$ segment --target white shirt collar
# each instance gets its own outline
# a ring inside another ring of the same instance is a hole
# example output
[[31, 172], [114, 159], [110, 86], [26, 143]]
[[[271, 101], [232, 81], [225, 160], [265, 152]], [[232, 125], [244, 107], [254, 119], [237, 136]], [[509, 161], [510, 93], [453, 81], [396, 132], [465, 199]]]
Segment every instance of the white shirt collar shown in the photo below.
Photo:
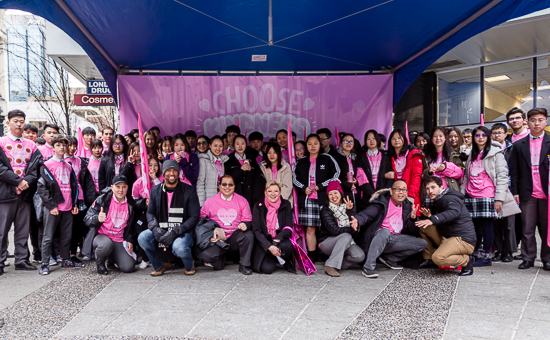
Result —
[[377, 148], [374, 152], [369, 149], [368, 150], [368, 156], [377, 156], [379, 152], [379, 151]]
[[231, 201], [234, 195], [233, 194], [228, 198], [226, 199], [224, 195], [222, 194], [220, 194], [222, 199], [225, 201]]
[[537, 137], [533, 136], [530, 132], [529, 137], [532, 141], [533, 140], [539, 139], [544, 137], [544, 133], [546, 132], [544, 132], [539, 136]]
[[54, 161], [55, 160], [61, 162], [63, 162], [63, 160], [58, 158], [54, 155], [51, 157]]
[[245, 160], [247, 159], [246, 154], [243, 154], [243, 157], [239, 156], [235, 151], [235, 156], [237, 160]]
[[10, 133], [8, 133], [8, 137], [14, 141], [18, 140], [18, 139], [22, 142], [24, 138], [23, 136], [19, 137], [16, 137]]
[[112, 197], [115, 202], [119, 204], [123, 204], [127, 202], [127, 197], [125, 196], [123, 201], [121, 202], [120, 203], [117, 199], [114, 195], [114, 193]]

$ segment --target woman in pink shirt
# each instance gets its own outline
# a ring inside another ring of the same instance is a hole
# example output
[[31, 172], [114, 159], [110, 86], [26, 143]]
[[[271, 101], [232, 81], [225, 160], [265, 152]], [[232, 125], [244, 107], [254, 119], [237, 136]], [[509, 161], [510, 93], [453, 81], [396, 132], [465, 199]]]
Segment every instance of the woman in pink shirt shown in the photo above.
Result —
[[494, 239], [493, 220], [501, 213], [503, 204], [507, 196], [511, 196], [508, 191], [508, 170], [506, 161], [503, 155], [500, 143], [490, 141], [490, 130], [481, 125], [472, 131], [474, 141], [472, 145], [472, 150], [466, 163], [461, 191], [465, 196], [465, 204], [475, 225], [477, 237], [477, 243], [473, 254], [476, 258], [475, 266], [492, 266], [492, 256], [491, 249]]

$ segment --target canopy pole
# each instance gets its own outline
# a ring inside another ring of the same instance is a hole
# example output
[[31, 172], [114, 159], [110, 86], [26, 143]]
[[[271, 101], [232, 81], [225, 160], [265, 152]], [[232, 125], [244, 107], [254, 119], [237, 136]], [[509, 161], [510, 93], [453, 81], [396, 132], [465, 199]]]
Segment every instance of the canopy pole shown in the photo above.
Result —
[[394, 73], [398, 70], [432, 49], [448, 38], [462, 29], [471, 23], [490, 10], [503, 0], [493, 0], [488, 4], [466, 19], [456, 26], [451, 30], [423, 49], [407, 59], [403, 62], [394, 68]]
[[268, 44], [269, 46], [273, 46], [273, 27], [272, 4], [272, 0], [269, 0], [269, 8], [268, 27]]
[[56, 3], [70, 19], [86, 37], [90, 42], [100, 53], [109, 63], [116, 71], [119, 71], [119, 68], [115, 62], [103, 48], [99, 43], [82, 23], [71, 10], [64, 2], [63, 0], [55, 0]]

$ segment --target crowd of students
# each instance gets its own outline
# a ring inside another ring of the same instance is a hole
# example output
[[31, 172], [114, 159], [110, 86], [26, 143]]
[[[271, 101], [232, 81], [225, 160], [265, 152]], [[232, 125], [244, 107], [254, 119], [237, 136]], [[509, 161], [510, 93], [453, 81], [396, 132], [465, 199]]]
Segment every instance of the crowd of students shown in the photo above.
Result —
[[[44, 276], [60, 262], [62, 268], [78, 268], [95, 258], [98, 274], [108, 274], [110, 268], [126, 272], [153, 267], [152, 276], [160, 276], [175, 265], [183, 266], [185, 275], [195, 275], [195, 263], [222, 270], [228, 260], [239, 264], [239, 271], [246, 275], [256, 272], [270, 274], [279, 267], [294, 273], [297, 268], [292, 240], [296, 237], [296, 222], [302, 228], [308, 255], [313, 262], [325, 260], [325, 274], [336, 277], [345, 269], [362, 266], [363, 276], [376, 279], [376, 261], [393, 269], [446, 266], [461, 267], [460, 275], [471, 275], [475, 266], [490, 266], [493, 261], [521, 260], [520, 269], [533, 268], [537, 249], [535, 234], [537, 226], [542, 239], [541, 258], [544, 270], [550, 270], [550, 250], [546, 242], [548, 233], [548, 187], [550, 136], [544, 133], [548, 114], [545, 108], [535, 108], [526, 113], [515, 107], [505, 115], [513, 134], [507, 134], [507, 126], [501, 123], [461, 131], [456, 128], [435, 127], [430, 135], [413, 131], [408, 136], [400, 129], [393, 130], [387, 139], [375, 130], [366, 131], [361, 142], [349, 132], [335, 136], [325, 127], [300, 142], [293, 133], [291, 146], [286, 130], [281, 130], [267, 142], [259, 131], [243, 136], [238, 126], [228, 126], [224, 136], [197, 136], [193, 130], [163, 137], [156, 126], [143, 134], [148, 159], [141, 159], [137, 129], [123, 136], [108, 127], [99, 134], [92, 128], [82, 130], [82, 146], [74, 137], [61, 135], [58, 126], [46, 124], [41, 139], [36, 126], [25, 123], [25, 114], [18, 109], [8, 113], [9, 135], [0, 138], [0, 276], [8, 264], [8, 233], [13, 223], [15, 270], [36, 270]], [[141, 173], [143, 160], [147, 162], [152, 190], [148, 189]], [[289, 148], [294, 148], [297, 161], [294, 167], [289, 164]], [[28, 244], [29, 236], [34, 250], [30, 255]], [[521, 254], [513, 256], [521, 244]]]

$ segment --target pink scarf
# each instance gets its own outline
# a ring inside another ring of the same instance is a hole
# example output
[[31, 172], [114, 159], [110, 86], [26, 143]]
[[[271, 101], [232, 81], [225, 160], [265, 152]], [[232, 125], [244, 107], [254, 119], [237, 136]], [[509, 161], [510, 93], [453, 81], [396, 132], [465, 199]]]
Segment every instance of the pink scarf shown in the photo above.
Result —
[[281, 204], [281, 200], [280, 198], [276, 201], [278, 202], [273, 203], [266, 197], [264, 200], [265, 205], [267, 208], [266, 222], [267, 228], [268, 233], [273, 237], [275, 237], [278, 224], [278, 218], [277, 214]]

